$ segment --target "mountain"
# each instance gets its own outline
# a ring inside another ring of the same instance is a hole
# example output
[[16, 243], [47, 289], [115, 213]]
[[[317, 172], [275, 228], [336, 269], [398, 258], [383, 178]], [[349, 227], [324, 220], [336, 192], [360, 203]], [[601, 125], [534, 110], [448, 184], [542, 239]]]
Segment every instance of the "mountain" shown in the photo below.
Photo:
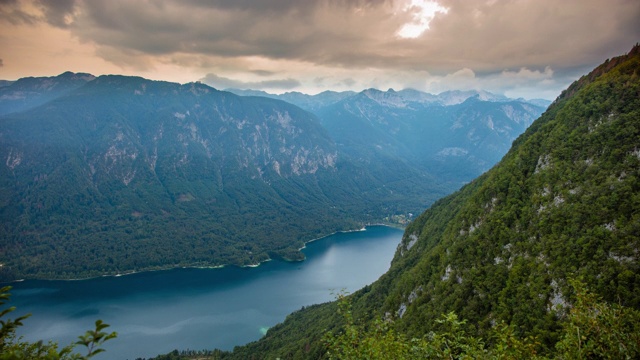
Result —
[[[368, 222], [381, 222], [386, 217], [416, 213], [449, 190], [402, 162], [372, 171], [363, 164], [341, 153], [315, 116], [287, 102], [259, 97], [242, 97], [197, 83], [183, 85], [122, 76], [100, 76], [37, 107], [0, 116], [0, 180], [2, 231], [0, 242], [0, 279], [7, 280], [28, 277], [51, 278], [74, 278], [182, 266], [254, 265], [274, 257], [301, 261], [303, 241], [341, 230], [357, 228]], [[20, 80], [9, 88], [21, 83], [50, 84], [51, 78]], [[66, 73], [57, 78], [88, 78]], [[63, 89], [63, 85], [51, 85], [46, 89]]]
[[[4, 235], [0, 242], [0, 279], [31, 278], [74, 278], [182, 266], [254, 265], [271, 258], [302, 259], [303, 242], [338, 230], [353, 229], [367, 223], [393, 223], [402, 225], [434, 201], [490, 167], [505, 152], [515, 134], [524, 130], [539, 107], [516, 101], [481, 101], [480, 96], [496, 100], [502, 97], [470, 92], [446, 94], [438, 97], [411, 90], [383, 92], [371, 89], [358, 93], [326, 92], [312, 96], [293, 92], [277, 96], [316, 110], [316, 116], [290, 103], [261, 96], [240, 96], [196, 83], [182, 85], [114, 75], [97, 77], [69, 72], [53, 77], [20, 79], [0, 89], [0, 155], [5, 163], [0, 171], [1, 213]], [[453, 97], [472, 96], [459, 105], [441, 105], [439, 101]]]
[[[482, 93], [484, 101], [477, 92], [450, 92], [435, 96], [411, 90], [396, 92], [391, 89], [385, 92], [373, 89], [369, 89], [316, 111], [323, 125], [343, 151], [356, 158], [372, 159], [375, 163], [383, 158], [394, 158], [403, 159], [444, 181], [454, 181], [457, 186], [474, 178], [490, 168], [507, 152], [513, 140], [520, 135], [546, 108], [525, 102]], [[467, 96], [462, 103], [457, 100]]]
[[418, 171], [434, 176], [449, 187], [456, 187], [471, 180], [490, 168], [506, 153], [512, 143], [546, 108], [550, 102], [543, 100], [512, 99], [485, 91], [449, 91], [435, 95], [412, 89], [382, 91], [375, 89], [368, 89], [359, 93], [347, 92], [324, 92], [314, 96], [291, 92], [280, 95], [269, 94], [262, 91], [229, 89], [240, 96], [261, 96], [280, 99], [297, 105], [317, 115], [332, 138], [345, 153], [372, 166], [385, 166], [390, 163], [409, 163]]
[[34, 77], [22, 78], [16, 81], [10, 82], [4, 82], [0, 84], [0, 115], [22, 111], [45, 103], [49, 101], [62, 96], [94, 79], [92, 74], [66, 72], [54, 77]]
[[[537, 336], [538, 351], [551, 355], [568, 311], [577, 298], [570, 279], [579, 279], [606, 302], [640, 310], [640, 267], [638, 255], [640, 244], [640, 48], [637, 44], [628, 54], [609, 60], [573, 84], [559, 96], [544, 114], [532, 124], [497, 165], [455, 193], [438, 201], [408, 226], [388, 272], [377, 281], [352, 295], [353, 317], [375, 329], [374, 320], [386, 319], [388, 325], [409, 337], [421, 338], [437, 327], [442, 315], [453, 312], [466, 321], [465, 329], [483, 337], [500, 321], [511, 325], [518, 337]], [[326, 352], [321, 339], [326, 331], [339, 329], [341, 320], [336, 303], [308, 307], [288, 316], [285, 322], [272, 328], [261, 341], [236, 348], [229, 358], [321, 358]], [[585, 322], [596, 324], [599, 308]], [[599, 343], [583, 337], [584, 345]]]
[[298, 106], [312, 113], [324, 107], [332, 104], [346, 98], [354, 95], [355, 93], [351, 91], [338, 92], [332, 91], [325, 91], [315, 95], [310, 95], [298, 92], [289, 92], [282, 94], [271, 94], [263, 91], [255, 90], [225, 89], [225, 90], [241, 96], [259, 96], [282, 100]]
[[501, 95], [497, 95], [486, 91], [480, 91], [470, 90], [466, 91], [454, 90], [452, 91], [447, 91], [439, 94], [437, 98], [439, 103], [443, 105], [452, 105], [459, 104], [465, 101], [470, 98], [474, 97], [480, 100], [484, 101], [499, 102], [511, 100], [505, 96]]
[[545, 99], [531, 99], [527, 100], [522, 98], [517, 99], [520, 101], [525, 101], [531, 104], [547, 108], [551, 103], [552, 102]]
[[[535, 99], [527, 100], [523, 98], [516, 99], [512, 99], [502, 95], [495, 94], [482, 90], [467, 90], [463, 91], [459, 90], [446, 91], [436, 95], [409, 88], [397, 91], [390, 89], [386, 92], [394, 95], [399, 101], [426, 104], [438, 104], [444, 106], [456, 105], [465, 101], [470, 98], [478, 98], [479, 100], [491, 102], [509, 102], [514, 100], [544, 108], [548, 107], [551, 101], [540, 99]], [[289, 102], [313, 113], [323, 108], [334, 104], [340, 101], [358, 95], [352, 91], [337, 92], [333, 91], [325, 91], [315, 95], [310, 95], [298, 92], [289, 92], [282, 94], [271, 94], [261, 90], [237, 89], [230, 88], [225, 90], [241, 96], [257, 96], [273, 98]], [[380, 90], [374, 89], [369, 89], [362, 92], [374, 92]]]

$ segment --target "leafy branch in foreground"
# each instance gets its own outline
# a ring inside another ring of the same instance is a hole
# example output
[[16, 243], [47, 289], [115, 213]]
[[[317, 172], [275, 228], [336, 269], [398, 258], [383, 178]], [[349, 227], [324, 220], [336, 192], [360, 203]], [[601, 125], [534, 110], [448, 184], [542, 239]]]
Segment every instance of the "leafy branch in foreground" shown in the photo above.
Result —
[[[15, 319], [0, 320], [0, 360], [44, 359], [51, 360], [82, 360], [89, 359], [105, 350], [101, 348], [102, 344], [106, 341], [115, 338], [118, 334], [115, 332], [108, 333], [103, 331], [110, 325], [102, 323], [102, 320], [97, 320], [95, 324], [95, 330], [86, 332], [85, 335], [79, 336], [79, 341], [74, 344], [66, 346], [59, 350], [56, 342], [49, 342], [45, 344], [43, 341], [32, 343], [22, 341], [22, 338], [16, 338], [16, 331], [18, 327], [23, 326], [22, 321], [29, 317], [30, 314], [18, 317]], [[3, 305], [9, 301], [10, 296], [9, 292], [11, 288], [10, 286], [0, 288], [0, 305]], [[75, 346], [84, 345], [88, 351], [84, 356], [73, 352]], [[15, 310], [15, 307], [10, 307], [0, 311], [0, 319], [4, 317]]]
[[594, 294], [587, 291], [584, 283], [576, 280], [571, 282], [576, 294], [576, 300], [564, 322], [560, 340], [555, 346], [555, 352], [543, 356], [539, 354], [540, 344], [535, 337], [520, 338], [516, 334], [514, 326], [503, 323], [496, 324], [490, 333], [490, 343], [485, 343], [484, 339], [471, 336], [464, 328], [465, 320], [459, 320], [455, 313], [444, 314], [437, 322], [440, 328], [438, 332], [431, 332], [421, 338], [408, 339], [394, 330], [391, 323], [378, 320], [369, 329], [355, 323], [351, 311], [351, 305], [345, 294], [339, 294], [337, 298], [340, 314], [345, 318], [345, 324], [339, 334], [328, 332], [324, 338], [328, 359], [528, 359], [634, 359], [640, 357], [640, 311], [605, 302]]
[[588, 292], [584, 284], [574, 280], [572, 284], [576, 292], [577, 301], [568, 316], [568, 320], [563, 327], [563, 337], [556, 345], [556, 349], [562, 359], [583, 359], [600, 358], [623, 359], [635, 359], [640, 357], [640, 311], [615, 304], [610, 305], [604, 302], [595, 294]]
[[87, 346], [88, 351], [87, 358], [89, 358], [97, 354], [106, 351], [99, 347], [106, 341], [115, 338], [118, 334], [115, 332], [108, 333], [101, 331], [110, 326], [108, 324], [104, 324], [101, 319], [95, 322], [96, 329], [92, 331], [90, 330], [85, 333], [85, 335], [79, 336], [80, 340], [74, 344]]

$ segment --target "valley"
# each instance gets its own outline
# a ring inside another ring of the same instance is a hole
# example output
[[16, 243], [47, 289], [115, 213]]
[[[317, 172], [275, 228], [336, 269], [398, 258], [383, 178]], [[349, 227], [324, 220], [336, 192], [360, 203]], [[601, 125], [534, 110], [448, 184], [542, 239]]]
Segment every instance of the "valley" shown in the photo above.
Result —
[[326, 0], [196, 1], [0, 0], [0, 360], [201, 360], [574, 359], [640, 359], [640, 25], [640, 0], [484, 0]]
[[378, 223], [402, 226], [436, 200], [485, 171], [507, 151], [510, 144], [545, 108], [533, 103], [473, 92], [441, 95], [438, 101], [432, 101], [427, 93], [366, 90], [357, 94], [346, 93], [331, 100], [307, 98], [307, 103], [318, 103], [314, 114], [289, 103], [265, 97], [240, 96], [198, 83], [180, 84], [113, 75], [96, 77], [68, 72], [51, 78], [25, 78], [0, 88], [4, 116], [0, 117], [0, 157], [5, 160], [0, 175], [0, 189], [4, 200], [0, 208], [5, 234], [0, 245], [0, 278], [4, 281], [27, 278], [63, 279], [82, 278], [179, 267], [252, 266], [270, 259], [302, 260], [304, 256], [298, 251], [306, 241], [332, 233]]
[[[121, 279], [159, 278], [164, 285], [173, 275], [209, 271], [225, 283], [263, 262], [278, 258], [253, 270], [258, 275], [276, 267], [296, 268], [305, 257], [304, 245], [310, 238], [381, 222], [407, 224], [387, 272], [352, 288], [352, 296], [339, 291], [339, 301], [304, 307], [288, 316], [282, 324], [273, 319], [261, 327], [264, 337], [243, 338], [248, 330], [239, 330], [237, 339], [199, 351], [173, 351], [156, 359], [205, 357], [215, 359], [286, 357], [295, 359], [322, 358], [327, 352], [348, 358], [384, 345], [379, 356], [385, 358], [405, 347], [406, 340], [416, 345], [402, 357], [440, 350], [440, 324], [464, 325], [457, 341], [476, 343], [456, 350], [460, 356], [482, 357], [506, 351], [551, 358], [570, 353], [572, 337], [566, 330], [593, 306], [621, 323], [621, 339], [602, 346], [625, 342], [624, 353], [636, 354], [634, 330], [638, 323], [637, 215], [638, 173], [638, 45], [625, 55], [609, 60], [567, 88], [546, 110], [535, 103], [474, 93], [462, 100], [459, 93], [440, 95], [438, 101], [424, 93], [371, 90], [337, 97], [310, 113], [290, 103], [268, 97], [240, 96], [195, 83], [182, 85], [121, 76], [81, 77], [86, 83], [31, 108], [2, 115], [0, 119], [5, 165], [2, 176], [5, 201], [2, 210], [7, 237], [3, 239], [1, 271], [4, 281], [20, 278], [63, 279], [115, 275], [113, 284], [124, 284], [118, 275], [141, 272]], [[79, 312], [78, 317], [101, 315], [123, 328], [127, 342], [138, 336], [102, 304]], [[359, 254], [376, 243], [366, 239], [344, 262], [360, 268], [342, 271], [338, 278], [363, 271]], [[199, 298], [182, 286], [208, 277], [201, 272], [191, 280], [174, 280], [178, 297]], [[200, 329], [209, 315], [177, 312], [176, 322], [198, 319], [190, 329]], [[330, 290], [322, 283], [302, 305], [325, 301]], [[16, 284], [17, 293], [41, 293], [39, 279]], [[358, 337], [358, 345], [347, 351], [341, 344], [346, 333]], [[495, 336], [510, 336], [511, 347], [483, 342]], [[382, 322], [388, 334], [384, 339], [368, 325]], [[140, 343], [152, 344], [162, 336], [156, 334]], [[318, 277], [336, 264], [306, 276]], [[239, 266], [205, 270], [193, 267]], [[80, 284], [105, 282], [98, 277]], [[394, 252], [387, 247], [374, 257]], [[345, 305], [351, 315], [341, 320]], [[138, 294], [153, 297], [156, 289]], [[191, 269], [147, 272], [180, 267]], [[282, 280], [288, 289], [293, 280]]]

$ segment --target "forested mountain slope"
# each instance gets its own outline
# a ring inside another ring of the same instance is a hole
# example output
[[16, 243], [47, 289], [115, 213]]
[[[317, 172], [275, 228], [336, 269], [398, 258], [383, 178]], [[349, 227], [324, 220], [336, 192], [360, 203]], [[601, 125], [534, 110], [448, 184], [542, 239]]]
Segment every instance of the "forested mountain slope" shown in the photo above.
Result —
[[[355, 318], [365, 321], [376, 319], [391, 320], [394, 328], [410, 337], [420, 337], [435, 329], [442, 314], [453, 312], [467, 321], [471, 332], [483, 336], [496, 324], [503, 321], [514, 326], [518, 336], [535, 335], [540, 342], [540, 351], [550, 351], [557, 340], [561, 323], [576, 296], [568, 281], [579, 278], [605, 301], [640, 310], [640, 46], [635, 46], [628, 55], [609, 60], [570, 86], [528, 130], [514, 142], [513, 147], [498, 165], [454, 194], [440, 200], [408, 226], [388, 272], [376, 282], [351, 296]], [[336, 303], [308, 307], [291, 315], [284, 323], [272, 328], [262, 340], [236, 349], [230, 358], [321, 358], [326, 352], [321, 340], [327, 330], [336, 330], [341, 322]]]
[[475, 178], [496, 164], [509, 149], [513, 141], [537, 118], [541, 115], [545, 108], [519, 100], [509, 99], [484, 92], [448, 92], [436, 96], [415, 91], [405, 90], [398, 92], [391, 90], [384, 92], [372, 88], [320, 109], [316, 113], [332, 138], [346, 154], [375, 163], [385, 163], [402, 159], [437, 177], [442, 181], [454, 181], [456, 187]]
[[197, 83], [183, 85], [115, 75], [97, 77], [67, 72], [55, 77], [23, 78], [0, 88], [0, 179], [2, 235], [0, 242], [0, 281], [26, 277], [73, 278], [182, 266], [252, 265], [274, 257], [301, 259], [302, 242], [339, 230], [380, 222], [400, 224], [495, 163], [513, 140], [544, 108], [486, 93], [452, 92], [436, 96], [411, 90], [382, 92], [371, 89], [358, 94], [327, 92], [312, 96], [291, 92], [286, 98], [317, 110], [322, 119], [286, 102], [254, 96], [238, 96]]
[[[195, 83], [183, 85], [114, 75], [102, 76], [41, 105], [0, 117], [0, 216], [3, 222], [0, 243], [0, 280], [10, 280], [23, 277], [72, 278], [181, 266], [253, 265], [273, 257], [300, 259], [303, 242], [339, 230], [352, 229], [399, 212], [417, 212], [447, 191], [426, 175], [402, 163], [374, 172], [340, 152], [314, 115], [286, 102], [258, 97], [242, 97]], [[55, 78], [39, 79], [48, 88], [56, 88]]]
[[437, 177], [440, 182], [449, 183], [456, 189], [491, 168], [509, 149], [513, 140], [523, 132], [545, 110], [549, 103], [543, 100], [512, 99], [484, 91], [448, 91], [436, 95], [411, 89], [382, 91], [374, 89], [368, 89], [358, 93], [348, 92], [325, 92], [315, 95], [307, 95], [294, 92], [276, 95], [260, 91], [230, 89], [230, 91], [242, 96], [253, 95], [274, 98], [290, 102], [317, 115], [333, 140], [345, 154], [366, 163], [368, 167], [385, 167], [393, 163], [407, 162], [417, 169]]

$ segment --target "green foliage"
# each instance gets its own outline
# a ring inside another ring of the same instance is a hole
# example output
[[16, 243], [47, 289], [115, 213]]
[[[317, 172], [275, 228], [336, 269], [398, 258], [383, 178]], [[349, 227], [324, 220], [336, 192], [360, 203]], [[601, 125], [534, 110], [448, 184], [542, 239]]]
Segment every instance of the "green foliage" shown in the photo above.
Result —
[[534, 336], [522, 338], [516, 335], [514, 326], [501, 323], [493, 327], [489, 333], [489, 343], [480, 338], [476, 338], [465, 329], [466, 320], [459, 320], [456, 314], [450, 313], [443, 315], [436, 322], [437, 331], [433, 331], [420, 338], [407, 338], [393, 329], [390, 323], [377, 320], [368, 328], [362, 324], [358, 326], [353, 318], [350, 301], [342, 293], [337, 299], [339, 310], [345, 323], [338, 335], [327, 331], [324, 342], [327, 349], [327, 358], [345, 360], [368, 359], [552, 359], [636, 359], [640, 354], [640, 311], [604, 302], [594, 294], [586, 290], [585, 284], [579, 281], [570, 282], [576, 291], [576, 301], [567, 317], [562, 324], [561, 340], [555, 345], [555, 350], [546, 357], [538, 354], [541, 344]]
[[568, 319], [563, 326], [563, 337], [555, 346], [561, 359], [592, 359], [597, 358], [606, 359], [636, 359], [640, 357], [640, 311], [615, 304], [608, 304], [604, 302], [596, 295], [587, 291], [583, 282], [574, 281], [572, 285], [576, 288], [576, 302], [568, 315]]
[[[0, 330], [0, 350], [2, 350], [6, 344], [8, 338], [10, 340], [18, 327], [23, 325], [22, 321], [29, 317], [29, 315], [24, 315], [12, 320], [11, 319], [5, 320], [0, 320], [1, 329]], [[0, 305], [3, 305], [9, 301], [10, 295], [8, 292], [10, 289], [10, 287], [6, 286], [1, 288], [0, 289]], [[0, 313], [0, 319], [3, 318], [11, 312], [15, 311], [15, 307], [8, 307], [10, 308], [3, 309]]]
[[514, 335], [512, 327], [502, 324], [496, 326], [491, 347], [487, 348], [483, 340], [475, 337], [465, 330], [466, 320], [460, 320], [456, 314], [452, 313], [445, 314], [439, 319], [435, 321], [439, 330], [433, 331], [422, 337], [409, 339], [395, 330], [390, 322], [375, 321], [372, 329], [367, 329], [362, 325], [355, 325], [350, 309], [350, 304], [344, 296], [339, 296], [338, 300], [340, 311], [346, 323], [338, 336], [329, 331], [325, 336], [325, 342], [327, 349], [327, 358], [332, 359], [447, 359], [520, 359], [536, 357], [536, 344], [535, 339], [528, 339], [521, 340]]
[[83, 335], [79, 337], [81, 339], [75, 344], [84, 346], [88, 348], [87, 358], [91, 357], [97, 354], [106, 351], [100, 347], [105, 341], [115, 338], [118, 334], [115, 332], [108, 333], [101, 331], [110, 326], [103, 323], [102, 320], [97, 320], [95, 323], [95, 330], [91, 331], [91, 330], [88, 331]]
[[471, 359], [480, 357], [484, 352], [484, 345], [482, 340], [469, 335], [465, 330], [466, 320], [459, 320], [457, 315], [452, 312], [447, 314], [442, 315], [442, 318], [435, 321], [439, 326], [440, 330], [429, 333], [424, 341], [423, 350], [427, 358], [442, 358]]
[[[1, 320], [0, 337], [0, 360], [46, 359], [47, 360], [87, 360], [100, 353], [105, 351], [101, 346], [106, 341], [114, 338], [118, 335], [114, 332], [108, 333], [103, 331], [110, 325], [105, 324], [100, 320], [96, 321], [94, 330], [87, 331], [85, 335], [79, 336], [79, 342], [66, 346], [60, 349], [57, 343], [51, 341], [47, 343], [40, 341], [33, 343], [22, 341], [22, 338], [17, 338], [15, 333], [17, 328], [23, 325], [22, 321], [31, 315], [25, 315], [14, 319]], [[10, 298], [10, 285], [0, 289], [0, 305], [4, 305]], [[72, 352], [77, 345], [82, 345], [86, 347], [86, 356]], [[4, 317], [15, 310], [15, 307], [10, 307], [0, 311], [0, 318]]]
[[443, 315], [441, 319], [435, 320], [441, 330], [432, 332], [421, 338], [408, 339], [403, 335], [394, 330], [391, 323], [387, 321], [376, 320], [368, 327], [363, 324], [357, 325], [354, 321], [349, 300], [341, 293], [337, 299], [339, 311], [345, 322], [339, 334], [327, 331], [324, 340], [327, 351], [326, 356], [330, 359], [354, 360], [359, 359], [476, 359], [486, 354], [482, 340], [471, 336], [464, 330], [465, 320], [460, 321], [454, 313]]
[[487, 351], [487, 358], [496, 360], [519, 359], [534, 359], [539, 358], [538, 351], [541, 345], [537, 338], [530, 336], [521, 338], [516, 335], [515, 327], [504, 323], [500, 323], [493, 328], [490, 335], [492, 340]]
[[334, 335], [331, 331], [326, 334], [324, 339], [327, 349], [327, 358], [332, 359], [404, 359], [409, 358], [417, 347], [410, 346], [403, 338], [403, 337], [390, 329], [386, 323], [378, 320], [373, 323], [369, 331], [365, 331], [363, 325], [356, 325], [353, 318], [351, 307], [344, 294], [340, 294], [337, 299], [338, 305], [338, 312], [344, 319], [346, 323], [343, 328], [340, 335]]

